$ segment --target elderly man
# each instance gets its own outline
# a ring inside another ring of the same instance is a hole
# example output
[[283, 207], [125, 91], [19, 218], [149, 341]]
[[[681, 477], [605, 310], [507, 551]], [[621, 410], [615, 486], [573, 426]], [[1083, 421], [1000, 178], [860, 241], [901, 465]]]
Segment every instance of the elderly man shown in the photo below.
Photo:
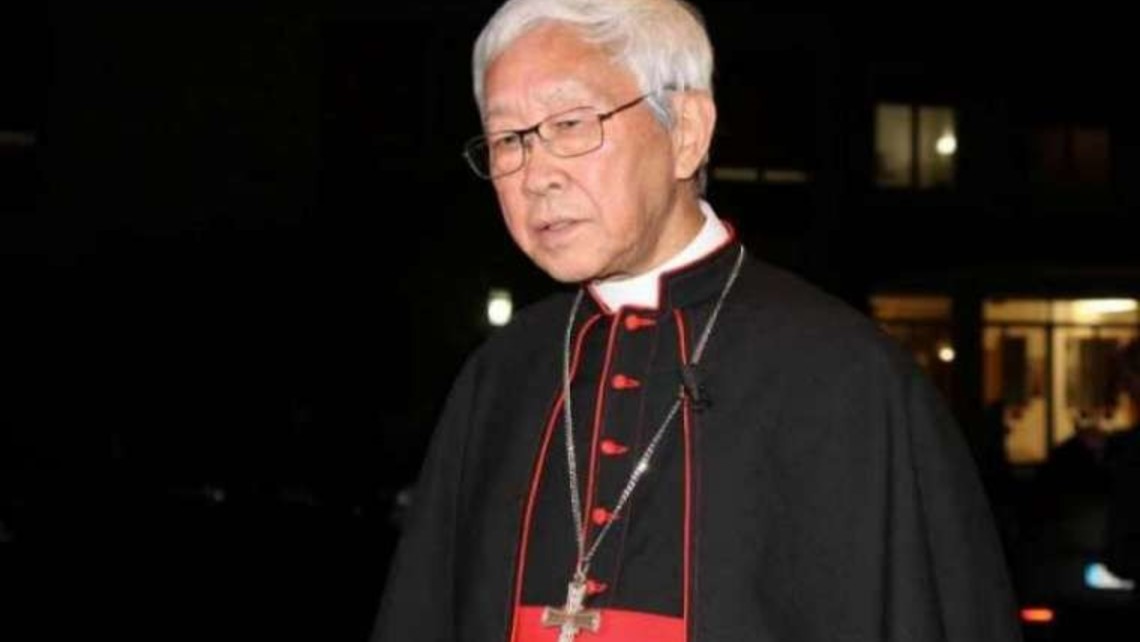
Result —
[[702, 198], [703, 174], [717, 113], [711, 90], [712, 50], [701, 21], [690, 7], [675, 0], [510, 0], [488, 22], [473, 52], [475, 93], [486, 133], [469, 142], [465, 154], [476, 173], [492, 182], [510, 236], [525, 254], [554, 279], [579, 287], [531, 307], [472, 355], [454, 385], [435, 433], [410, 519], [391, 570], [375, 634], [376, 640], [591, 641], [659, 642], [773, 640], [980, 641], [1017, 639], [1013, 604], [987, 506], [954, 424], [910, 360], [855, 312], [803, 282], [748, 255], [732, 230]]

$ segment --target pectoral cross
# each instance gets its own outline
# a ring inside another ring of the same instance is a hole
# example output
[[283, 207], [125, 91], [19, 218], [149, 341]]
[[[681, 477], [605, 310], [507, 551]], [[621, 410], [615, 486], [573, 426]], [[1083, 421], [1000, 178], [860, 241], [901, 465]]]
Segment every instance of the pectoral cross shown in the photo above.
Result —
[[583, 577], [575, 577], [569, 584], [565, 606], [561, 609], [550, 607], [545, 607], [542, 614], [541, 622], [544, 627], [560, 627], [558, 642], [574, 642], [579, 632], [584, 629], [596, 633], [601, 625], [601, 613], [597, 610], [587, 610], [583, 608], [583, 604], [586, 592], [586, 583]]

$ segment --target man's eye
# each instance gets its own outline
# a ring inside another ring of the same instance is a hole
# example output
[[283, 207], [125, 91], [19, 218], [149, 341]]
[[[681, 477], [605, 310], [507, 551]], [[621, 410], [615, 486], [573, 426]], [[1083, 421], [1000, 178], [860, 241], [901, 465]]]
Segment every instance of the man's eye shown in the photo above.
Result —
[[491, 140], [490, 145], [492, 151], [499, 152], [510, 151], [519, 147], [521, 138], [515, 134], [510, 134], [494, 138]]
[[584, 122], [582, 118], [578, 117], [566, 117], [553, 121], [552, 128], [556, 133], [561, 133], [570, 132], [582, 126]]

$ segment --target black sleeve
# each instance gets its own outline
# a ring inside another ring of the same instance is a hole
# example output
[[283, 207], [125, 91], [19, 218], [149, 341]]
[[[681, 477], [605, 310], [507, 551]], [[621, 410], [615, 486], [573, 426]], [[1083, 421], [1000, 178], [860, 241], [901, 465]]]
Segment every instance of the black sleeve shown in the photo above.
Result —
[[463, 452], [467, 438], [477, 386], [476, 367], [472, 358], [454, 383], [435, 430], [412, 499], [413, 503], [390, 568], [376, 624], [371, 638], [373, 642], [446, 642], [454, 639], [454, 594], [455, 572], [453, 555], [457, 530], [457, 508], [461, 483]]
[[1016, 618], [1016, 605], [991, 511], [961, 433], [937, 392], [915, 368], [891, 405], [891, 438], [896, 447], [890, 461], [892, 485], [888, 511], [890, 545], [885, 563], [887, 581], [884, 620], [888, 640], [944, 640], [948, 642], [1012, 641], [1021, 638]]

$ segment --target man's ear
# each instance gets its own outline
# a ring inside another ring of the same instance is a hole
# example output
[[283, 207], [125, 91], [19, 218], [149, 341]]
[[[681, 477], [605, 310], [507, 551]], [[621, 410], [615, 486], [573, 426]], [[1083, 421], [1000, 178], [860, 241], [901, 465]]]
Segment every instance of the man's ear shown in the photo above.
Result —
[[707, 158], [716, 121], [716, 108], [710, 92], [701, 90], [687, 90], [671, 93], [671, 100], [673, 111], [673, 128], [671, 133], [674, 152], [674, 165], [675, 179], [686, 180], [693, 177]]

